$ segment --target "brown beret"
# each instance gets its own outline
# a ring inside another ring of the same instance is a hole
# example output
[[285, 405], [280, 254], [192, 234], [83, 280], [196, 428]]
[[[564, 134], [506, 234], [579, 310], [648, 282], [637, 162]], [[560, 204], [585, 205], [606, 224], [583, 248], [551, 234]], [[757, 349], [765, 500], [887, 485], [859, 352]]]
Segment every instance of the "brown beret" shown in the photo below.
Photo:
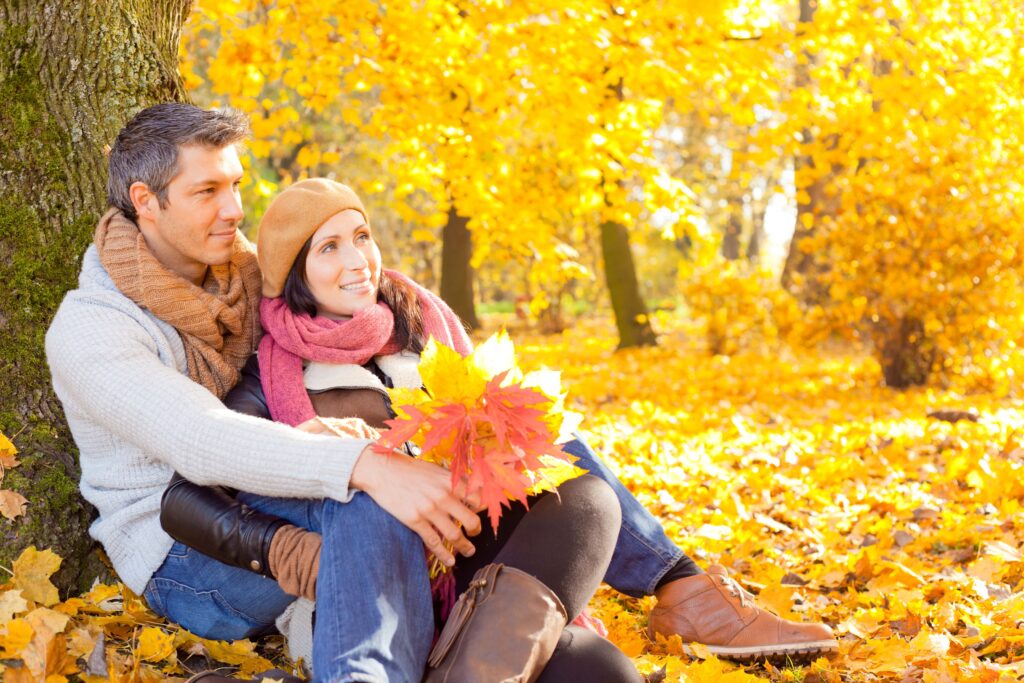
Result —
[[265, 297], [280, 297], [289, 272], [304, 243], [330, 218], [341, 211], [352, 209], [359, 211], [367, 222], [366, 213], [358, 196], [347, 186], [326, 178], [315, 178], [300, 181], [293, 184], [283, 191], [271, 202], [260, 223], [257, 239], [257, 254], [263, 278], [262, 292]]

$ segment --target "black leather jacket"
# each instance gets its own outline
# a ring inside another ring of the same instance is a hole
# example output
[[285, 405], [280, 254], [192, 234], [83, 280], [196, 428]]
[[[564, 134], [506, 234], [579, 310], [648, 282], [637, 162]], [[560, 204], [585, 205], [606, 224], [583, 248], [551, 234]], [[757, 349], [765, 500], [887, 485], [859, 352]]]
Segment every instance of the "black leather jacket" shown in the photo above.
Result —
[[[235, 499], [236, 491], [226, 487], [197, 485], [175, 473], [162, 497], [160, 519], [162, 527], [173, 538], [223, 563], [248, 569], [270, 577], [268, 558], [271, 540], [278, 528], [287, 523], [283, 518], [256, 511]], [[225, 399], [225, 406], [240, 412], [269, 419], [269, 412], [263, 392], [256, 355], [252, 355], [244, 367], [239, 382]]]

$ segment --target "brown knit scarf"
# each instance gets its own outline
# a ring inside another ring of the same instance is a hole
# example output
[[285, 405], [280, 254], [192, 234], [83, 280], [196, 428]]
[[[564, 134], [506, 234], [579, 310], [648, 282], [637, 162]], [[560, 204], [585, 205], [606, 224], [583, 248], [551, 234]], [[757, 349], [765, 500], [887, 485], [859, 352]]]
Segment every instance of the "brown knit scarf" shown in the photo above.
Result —
[[101, 218], [94, 237], [101, 262], [119, 290], [137, 304], [177, 329], [184, 345], [190, 377], [220, 398], [224, 397], [237, 381], [242, 366], [255, 349], [260, 335], [258, 308], [261, 294], [261, 277], [253, 246], [240, 234], [236, 237], [233, 254], [228, 264], [210, 267], [202, 287], [195, 285], [163, 266], [149, 249], [137, 225], [116, 208], [112, 208]]

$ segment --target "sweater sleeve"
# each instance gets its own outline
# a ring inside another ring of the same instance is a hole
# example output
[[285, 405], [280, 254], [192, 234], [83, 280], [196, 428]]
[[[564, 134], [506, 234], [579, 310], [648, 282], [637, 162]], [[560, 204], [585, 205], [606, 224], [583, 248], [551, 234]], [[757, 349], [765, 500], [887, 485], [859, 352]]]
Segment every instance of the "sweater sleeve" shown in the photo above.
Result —
[[56, 392], [64, 404], [70, 423], [73, 414], [142, 450], [150, 458], [166, 463], [196, 484], [224, 485], [257, 494], [281, 497], [332, 498], [345, 503], [352, 497], [348, 481], [357, 458], [370, 441], [308, 434], [280, 424], [230, 410], [210, 392], [161, 360], [156, 341], [140, 322], [118, 308], [71, 293], [59, 310], [46, 337], [46, 349]]

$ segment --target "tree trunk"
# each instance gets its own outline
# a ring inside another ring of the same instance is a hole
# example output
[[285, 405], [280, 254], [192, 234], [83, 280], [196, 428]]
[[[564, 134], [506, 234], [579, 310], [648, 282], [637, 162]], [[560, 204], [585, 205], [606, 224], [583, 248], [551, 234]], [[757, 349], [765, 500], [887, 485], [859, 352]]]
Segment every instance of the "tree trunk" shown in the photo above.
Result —
[[936, 360], [936, 350], [925, 335], [925, 326], [919, 318], [911, 316], [905, 316], [897, 322], [887, 325], [882, 330], [876, 343], [879, 358], [885, 380], [887, 386], [900, 389], [926, 384]]
[[[600, 225], [603, 266], [619, 335], [619, 349], [642, 346], [653, 346], [657, 344], [656, 336], [650, 324], [646, 306], [641, 295], [629, 239], [628, 227], [613, 220], [605, 220]], [[608, 87], [608, 95], [620, 102], [624, 99], [624, 82], [620, 79], [613, 85]], [[606, 194], [605, 203], [609, 202]]]
[[[795, 165], [798, 194], [803, 189], [804, 195], [797, 201], [797, 220], [782, 274], [782, 284], [802, 300], [808, 302], [816, 301], [824, 294], [817, 282], [817, 274], [819, 256], [805, 249], [806, 241], [814, 235], [818, 223], [827, 212], [825, 208], [825, 186], [828, 178], [819, 170], [815, 171], [814, 163], [810, 155], [802, 154], [796, 157]], [[811, 71], [814, 61], [814, 55], [805, 53], [806, 63], [796, 65], [795, 82], [798, 89], [812, 88]], [[800, 0], [798, 35], [812, 21], [818, 4], [817, 0]], [[802, 132], [802, 146], [808, 148], [814, 142], [812, 132], [805, 128]], [[816, 175], [812, 183], [802, 188], [800, 182], [801, 177], [812, 173]]]
[[28, 499], [27, 512], [13, 523], [0, 519], [0, 565], [8, 567], [26, 545], [51, 548], [65, 559], [55, 580], [64, 591], [84, 586], [102, 569], [86, 530], [94, 511], [79, 497], [77, 456], [59, 404], [52, 391], [43, 346], [44, 333], [64, 293], [75, 285], [82, 256], [105, 204], [106, 164], [103, 150], [133, 113], [156, 102], [185, 98], [176, 66], [180, 27], [191, 9], [191, 0], [111, 0], [69, 3], [62, 0], [0, 0], [0, 189], [0, 335], [0, 430], [15, 442], [22, 465], [6, 472], [0, 487], [17, 491]]
[[721, 248], [721, 253], [722, 257], [728, 260], [739, 260], [741, 249], [742, 215], [744, 201], [742, 197], [736, 197], [730, 201], [728, 219], [722, 241]]
[[454, 203], [449, 210], [447, 222], [442, 233], [441, 281], [440, 290], [441, 296], [470, 329], [479, 328], [479, 321], [476, 314], [474, 300], [474, 272], [471, 264], [472, 252], [472, 237], [468, 227], [468, 218], [459, 215]]
[[619, 336], [619, 349], [631, 347], [656, 345], [656, 337], [649, 323], [646, 306], [641, 296], [626, 226], [615, 221], [605, 221], [600, 226], [602, 252], [606, 281], [611, 299]]
[[765, 221], [769, 200], [765, 197], [761, 197], [763, 199], [755, 201], [754, 206], [751, 235], [747, 247], [745, 256], [748, 261], [756, 265], [760, 262], [761, 250], [761, 246], [765, 236]]

